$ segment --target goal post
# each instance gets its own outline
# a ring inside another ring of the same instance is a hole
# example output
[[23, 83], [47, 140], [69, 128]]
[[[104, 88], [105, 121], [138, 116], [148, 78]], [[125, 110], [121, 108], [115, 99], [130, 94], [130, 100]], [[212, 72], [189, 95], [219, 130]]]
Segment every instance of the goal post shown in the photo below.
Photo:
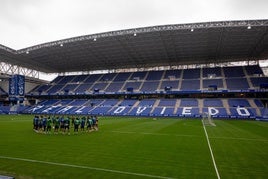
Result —
[[204, 125], [209, 126], [216, 126], [212, 117], [208, 112], [204, 112], [202, 115], [202, 121]]

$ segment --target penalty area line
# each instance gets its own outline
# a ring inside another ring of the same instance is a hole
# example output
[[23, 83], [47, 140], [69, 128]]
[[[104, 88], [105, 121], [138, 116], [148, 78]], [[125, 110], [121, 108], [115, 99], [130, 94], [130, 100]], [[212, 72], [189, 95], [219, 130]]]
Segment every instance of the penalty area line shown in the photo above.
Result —
[[20, 158], [14, 157], [0, 156], [0, 159], [14, 160], [19, 161], [29, 162], [34, 163], [38, 163], [52, 165], [68, 167], [77, 168], [93, 170], [100, 171], [108, 172], [113, 173], [124, 174], [128, 175], [139, 176], [151, 178], [169, 179], [173, 179], [174, 178], [161, 176], [155, 175], [146, 174], [140, 173], [130, 172], [117, 170], [101, 168], [85, 166], [69, 164], [53, 162], [45, 161], [36, 160], [30, 159]]
[[210, 143], [206, 129], [204, 123], [202, 119], [202, 123], [206, 138], [207, 142], [210, 152], [212, 160], [215, 170], [216, 174], [218, 179], [220, 179], [220, 177], [217, 167], [214, 157], [212, 149]]

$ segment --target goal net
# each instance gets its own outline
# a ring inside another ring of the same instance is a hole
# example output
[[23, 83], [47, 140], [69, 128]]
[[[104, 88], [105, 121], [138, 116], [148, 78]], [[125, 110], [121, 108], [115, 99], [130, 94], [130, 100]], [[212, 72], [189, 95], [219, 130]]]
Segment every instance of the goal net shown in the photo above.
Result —
[[209, 126], [216, 126], [213, 120], [213, 119], [209, 113], [206, 112], [202, 114], [202, 121], [204, 125]]

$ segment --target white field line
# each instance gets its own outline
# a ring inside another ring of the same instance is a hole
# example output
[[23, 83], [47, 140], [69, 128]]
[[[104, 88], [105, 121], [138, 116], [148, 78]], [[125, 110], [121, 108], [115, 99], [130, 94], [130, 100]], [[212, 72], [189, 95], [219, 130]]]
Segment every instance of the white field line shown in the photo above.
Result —
[[101, 168], [85, 166], [76, 165], [70, 164], [60, 163], [44, 161], [29, 159], [22, 158], [10, 157], [4, 156], [0, 156], [0, 159], [4, 159], [20, 161], [35, 163], [38, 163], [52, 165], [68, 167], [77, 168], [93, 170], [106, 172], [115, 173], [130, 175], [137, 176], [153, 178], [168, 179], [172, 179], [174, 178], [161, 176], [147, 174], [131, 172], [117, 170]]
[[212, 160], [215, 170], [216, 174], [218, 179], [220, 179], [220, 177], [217, 167], [214, 157], [212, 149], [210, 143], [207, 132], [205, 126], [203, 122], [203, 121], [202, 119], [202, 123], [204, 131], [206, 136], [207, 142], [210, 152]]

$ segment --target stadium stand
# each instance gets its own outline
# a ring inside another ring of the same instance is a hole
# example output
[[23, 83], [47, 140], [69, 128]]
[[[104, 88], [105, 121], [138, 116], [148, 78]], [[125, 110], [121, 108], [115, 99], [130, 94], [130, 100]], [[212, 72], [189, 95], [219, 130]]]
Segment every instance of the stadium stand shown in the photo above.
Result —
[[[257, 110], [262, 110], [263, 108], [262, 102], [256, 99], [254, 101], [254, 105], [250, 104], [249, 100], [245, 99], [227, 99], [227, 105], [224, 105], [223, 99], [197, 99], [189, 98], [185, 99], [183, 98], [181, 99], [158, 99], [130, 100], [106, 99], [84, 100], [47, 100], [43, 101], [38, 104], [24, 110], [23, 113], [46, 114], [60, 114], [63, 112], [69, 114], [78, 114], [78, 113], [94, 115], [126, 115], [149, 116], [159, 116], [200, 117], [203, 112], [209, 112], [213, 114], [213, 117], [224, 118], [253, 118], [257, 116], [261, 116], [257, 113]], [[4, 108], [4, 112], [8, 112], [8, 108]], [[178, 101], [180, 104], [178, 107]], [[226, 112], [230, 110], [230, 113]], [[203, 105], [200, 104], [203, 102]]]
[[222, 77], [221, 70], [221, 68], [219, 67], [215, 67], [217, 68], [203, 68], [203, 78], [209, 78]]
[[183, 80], [181, 86], [181, 88], [179, 89], [184, 90], [199, 90], [200, 88], [200, 80]]
[[[239, 66], [237, 67], [223, 67], [194, 69], [174, 70], [151, 71], [135, 72], [133, 73], [129, 72], [105, 74], [81, 75], [66, 77], [59, 76], [48, 85], [42, 85], [34, 89], [30, 93], [43, 91], [50, 95], [57, 94], [66, 94], [66, 92], [74, 92], [75, 95], [86, 94], [148, 94], [154, 94], [159, 92], [164, 93], [168, 93], [167, 89], [174, 92], [188, 93], [194, 91], [208, 90], [212, 86], [216, 86], [216, 91], [233, 90], [239, 91], [252, 89], [250, 83], [255, 89], [259, 89], [260, 84], [266, 83], [268, 78], [264, 76], [262, 70], [257, 66], [247, 66], [245, 67]], [[45, 100], [29, 108], [24, 109], [22, 113], [50, 113], [59, 114], [63, 113], [74, 114], [109, 115], [126, 115], [149, 116], [159, 116], [200, 117], [203, 112], [210, 112], [214, 117], [223, 118], [253, 118], [261, 115], [261, 112], [264, 107], [263, 103], [258, 99], [251, 100], [239, 98], [231, 98], [224, 99], [218, 98], [206, 99], [186, 98], [164, 99], [145, 99], [141, 100], [133, 99], [126, 99], [122, 100], [116, 99], [84, 99], [62, 100]], [[3, 111], [8, 112], [8, 109]]]
[[199, 79], [200, 77], [200, 69], [185, 69], [187, 70], [183, 70], [183, 79]]
[[165, 74], [164, 79], [177, 79], [181, 78], [181, 74], [182, 70], [166, 70]]
[[[10, 95], [10, 106], [2, 103], [0, 107], [0, 113], [8, 113], [15, 111], [23, 113], [46, 114], [73, 114], [106, 115], [161, 116], [186, 117], [201, 117], [203, 113], [208, 112], [215, 118], [249, 118], [260, 117], [267, 114], [267, 100], [268, 78], [263, 72], [258, 60], [267, 59], [267, 54], [262, 52], [267, 50], [267, 38], [262, 37], [267, 34], [267, 20], [261, 21], [240, 21], [209, 23], [188, 24], [131, 29], [85, 36], [43, 44], [16, 51], [1, 47], [14, 61], [18, 59], [24, 61], [20, 64], [25, 64], [37, 61], [29, 67], [33, 67], [40, 62], [40, 66], [36, 70], [43, 70], [48, 73], [56, 73], [61, 74], [49, 83], [41, 82], [24, 96], [32, 100], [29, 106], [14, 104]], [[233, 63], [242, 64], [239, 60], [248, 59], [249, 55], [256, 61], [248, 61], [247, 66], [233, 66]], [[78, 62], [70, 62], [68, 66], [64, 64], [65, 56], [69, 56]], [[83, 75], [61, 75], [69, 72], [83, 72]], [[198, 35], [190, 27], [202, 29]], [[247, 29], [249, 23], [255, 24], [251, 30]], [[58, 51], [59, 45], [63, 43], [68, 44], [63, 46]], [[139, 31], [138, 37], [132, 35]], [[171, 40], [170, 37], [175, 38], [181, 40]], [[228, 27], [228, 31], [221, 30]], [[0, 88], [0, 95], [4, 93]], [[261, 43], [257, 39], [263, 39]], [[59, 64], [54, 62], [60, 60]]]
[[[63, 94], [67, 93], [84, 94], [100, 92], [107, 93], [128, 92], [126, 91], [145, 93], [153, 93], [157, 91], [165, 91], [167, 86], [170, 90], [179, 91], [177, 90], [186, 91], [193, 91], [208, 90], [212, 86], [216, 87], [216, 90], [239, 90], [260, 89], [262, 84], [268, 84], [268, 77], [265, 77], [259, 67], [255, 69], [256, 66], [246, 67], [238, 66], [240, 67], [223, 67], [196, 69], [150, 71], [121, 73], [101, 74], [85, 75], [71, 76], [67, 78], [62, 76], [58, 77], [49, 84], [45, 85], [41, 85], [30, 92], [32, 94]], [[183, 79], [180, 79], [182, 73]], [[244, 70], [247, 71], [245, 76]], [[223, 70], [224, 75], [221, 74]]]
[[249, 85], [246, 78], [228, 78], [230, 79], [226, 79], [227, 89], [234, 90], [249, 89]]
[[223, 80], [221, 79], [204, 79], [203, 82], [203, 89], [207, 89], [211, 87], [209, 86], [217, 86], [217, 89], [221, 89], [219, 88], [223, 89], [224, 88], [223, 85]]

